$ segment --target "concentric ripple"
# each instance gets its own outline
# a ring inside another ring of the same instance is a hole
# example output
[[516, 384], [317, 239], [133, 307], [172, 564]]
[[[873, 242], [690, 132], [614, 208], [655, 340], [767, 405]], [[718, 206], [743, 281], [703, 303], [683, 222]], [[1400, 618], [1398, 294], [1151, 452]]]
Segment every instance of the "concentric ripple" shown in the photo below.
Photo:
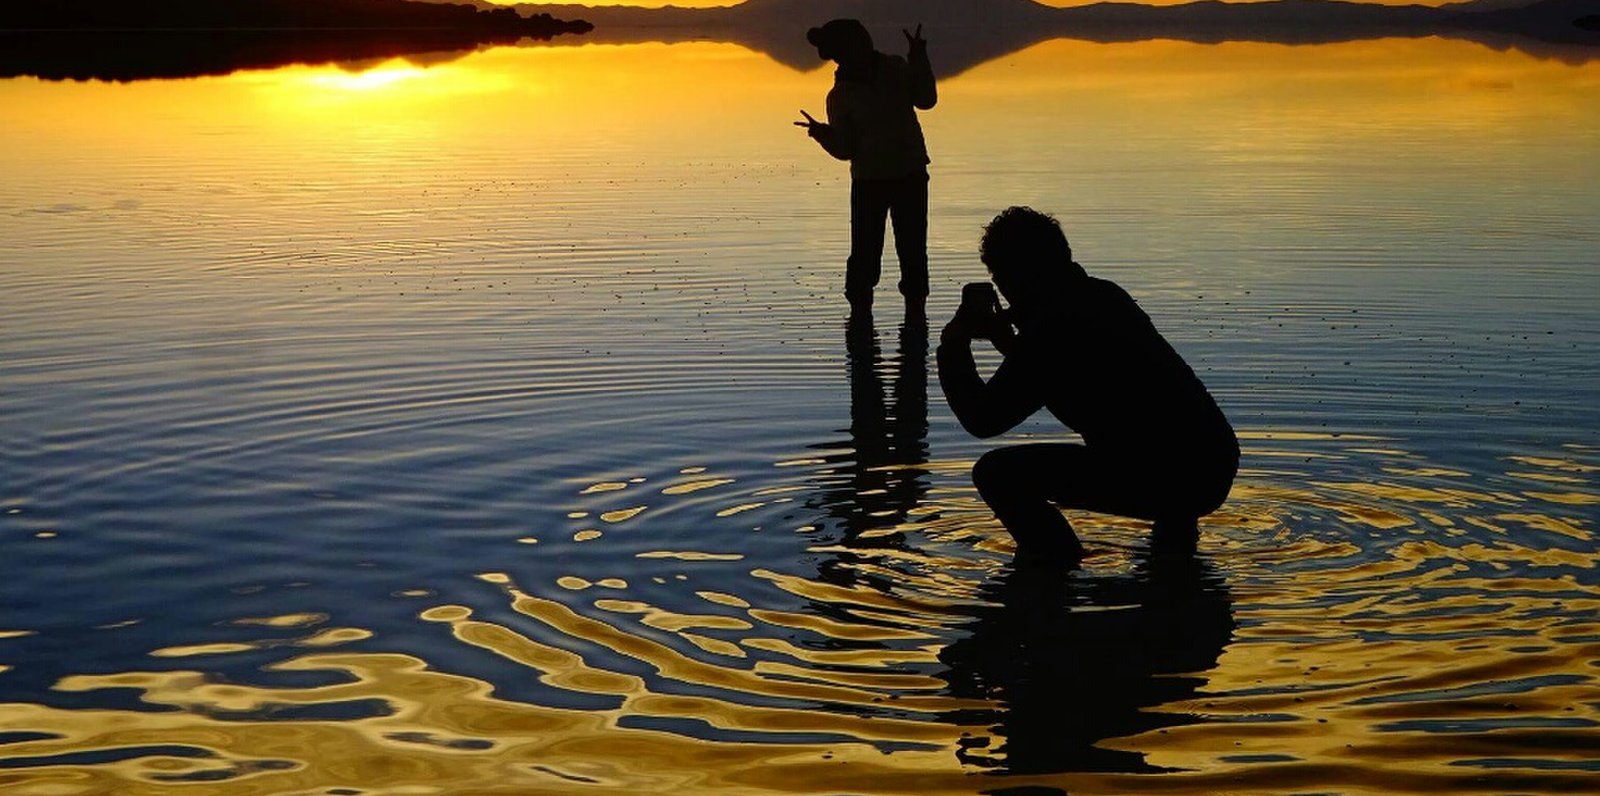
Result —
[[[153, 793], [181, 781], [199, 793], [382, 792], [387, 785], [438, 783], [449, 792], [567, 793], [577, 784], [635, 791], [953, 793], [1030, 784], [1083, 792], [1335, 789], [1344, 792], [1575, 792], [1595, 783], [1600, 724], [1593, 705], [1600, 636], [1591, 518], [1573, 510], [1595, 500], [1596, 451], [1580, 447], [1506, 461], [1507, 471], [1488, 478], [1431, 466], [1376, 439], [1246, 433], [1246, 469], [1228, 507], [1205, 521], [1198, 558], [1170, 560], [1148, 550], [1143, 523], [1086, 515], [1073, 518], [1092, 550], [1085, 569], [1068, 574], [1010, 567], [1009, 542], [964, 481], [970, 462], [938, 461], [875, 468], [876, 477], [921, 479], [924, 498], [865, 530], [827, 504], [828, 484], [852, 469], [814, 460], [782, 461], [777, 481], [758, 487], [696, 467], [656, 482], [600, 482], [574, 492], [571, 527], [604, 526], [606, 534], [578, 545], [616, 545], [631, 556], [542, 583], [505, 570], [477, 576], [501, 595], [501, 609], [438, 602], [416, 612], [416, 621], [445, 630], [459, 650], [446, 667], [405, 654], [315, 649], [361, 642], [368, 634], [311, 614], [240, 618], [234, 625], [276, 634], [249, 644], [151, 650], [156, 659], [199, 660], [270, 646], [289, 650], [265, 670], [314, 678], [297, 686], [236, 684], [183, 668], [64, 678], [54, 686], [61, 694], [130, 693], [126, 709], [6, 705], [5, 781], [22, 792]], [[722, 522], [804, 535], [812, 569], [786, 572], [752, 566], [736, 552], [680, 543], [654, 548], [630, 537]], [[1289, 456], [1342, 457], [1382, 480], [1291, 484]], [[510, 671], [573, 699], [517, 700], [502, 691]], [[498, 671], [487, 679], [454, 672]]]

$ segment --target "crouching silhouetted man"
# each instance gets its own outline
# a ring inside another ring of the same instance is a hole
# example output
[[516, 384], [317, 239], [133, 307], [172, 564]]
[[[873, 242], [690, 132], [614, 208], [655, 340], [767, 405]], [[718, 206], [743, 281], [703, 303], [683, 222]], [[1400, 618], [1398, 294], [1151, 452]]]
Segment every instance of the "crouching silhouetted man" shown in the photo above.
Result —
[[[1074, 260], [1067, 239], [1054, 218], [1025, 207], [1011, 207], [986, 226], [979, 253], [1009, 307], [1003, 311], [989, 283], [968, 284], [956, 314], [943, 331], [937, 354], [939, 379], [949, 405], [965, 429], [982, 439], [1005, 433], [1043, 407], [1082, 437], [1083, 443], [1027, 444], [991, 450], [977, 461], [972, 475], [979, 492], [1017, 543], [1019, 556], [1041, 555], [1077, 561], [1084, 550], [1057, 506], [1153, 520], [1156, 544], [1192, 551], [1199, 517], [1216, 510], [1228, 496], [1238, 466], [1239, 448], [1234, 431], [1199, 379], [1129, 295], [1114, 283], [1089, 276]], [[973, 339], [989, 339], [1004, 358], [987, 383], [977, 373], [970, 346]]]
[[796, 122], [833, 157], [849, 161], [852, 180], [850, 201], [851, 247], [846, 271], [845, 294], [854, 309], [869, 306], [880, 275], [886, 216], [891, 217], [901, 274], [899, 288], [911, 313], [921, 313], [928, 290], [928, 266], [926, 248], [928, 200], [928, 156], [916, 109], [929, 110], [937, 103], [936, 86], [920, 24], [914, 33], [905, 31], [909, 50], [906, 59], [876, 51], [868, 30], [856, 19], [836, 19], [808, 31], [807, 37], [822, 59], [836, 61], [835, 82], [827, 97], [827, 123], [819, 122], [802, 110], [805, 120]]

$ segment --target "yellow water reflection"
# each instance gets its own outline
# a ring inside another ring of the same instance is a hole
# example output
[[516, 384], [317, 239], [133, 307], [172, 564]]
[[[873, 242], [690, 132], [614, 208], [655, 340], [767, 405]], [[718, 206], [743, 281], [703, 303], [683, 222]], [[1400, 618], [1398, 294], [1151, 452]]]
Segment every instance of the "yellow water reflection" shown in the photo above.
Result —
[[[308, 87], [335, 89], [349, 91], [368, 91], [390, 88], [403, 81], [413, 81], [426, 77], [449, 77], [446, 70], [431, 72], [415, 66], [386, 66], [352, 73], [331, 74], [320, 71], [307, 77], [305, 82]], [[450, 88], [459, 92], [463, 87], [458, 84]]]
[[[928, 461], [913, 468], [934, 485], [901, 512], [890, 489], [869, 488], [881, 524], [842, 539], [810, 515], [784, 529], [811, 539], [806, 564], [754, 566], [732, 540], [780, 500], [813, 498], [833, 464], [800, 448], [774, 464], [782, 485], [673, 465], [685, 479], [646, 484], [604, 472], [570, 485], [586, 501], [565, 526], [509, 537], [506, 570], [478, 576], [491, 604], [465, 605], [457, 584], [429, 583], [402, 592], [439, 654], [396, 654], [381, 629], [328, 625], [336, 611], [252, 612], [223, 627], [150, 644], [127, 672], [62, 677], [44, 704], [0, 704], [0, 792], [22, 794], [430, 792], [961, 793], [1034, 783], [1080, 793], [1359, 792], [1595, 792], [1600, 723], [1594, 704], [1600, 601], [1593, 584], [1596, 489], [1592, 451], [1514, 457], [1492, 474], [1416, 460], [1399, 440], [1262, 429], [1244, 434], [1247, 467], [1231, 503], [1205, 525], [1203, 570], [1155, 574], [1140, 560], [1148, 529], [1134, 520], [1075, 518], [1094, 548], [1086, 572], [1035, 604], [1007, 567], [1011, 544], [966, 485], [971, 461]], [[788, 124], [797, 107], [818, 107], [827, 73], [800, 74], [731, 44], [501, 48], [426, 67], [395, 60], [364, 71], [310, 68], [130, 85], [1, 83], [0, 190], [46, 203], [74, 183], [178, 206], [189, 195], [148, 192], [155, 162], [160, 183], [227, 183], [202, 206], [254, 209], [265, 194], [352, 183], [371, 193], [362, 215], [426, 202], [393, 186], [433, 186], [447, 172], [476, 187], [504, 176], [560, 182], [579, 170], [641, 172], [705, 160], [839, 177]], [[1430, 128], [1445, 145], [1496, 159], [1504, 136], [1600, 127], [1600, 71], [1448, 41], [1380, 41], [1312, 48], [1160, 42], [1108, 45], [1049, 42], [951, 80], [927, 123], [938, 169], [971, 168], [974, 205], [1038, 192], [1039, 175], [989, 180], [981, 168], [1026, 146], [1115, 145], [1134, 129], [1172, 137], [1171, 164], [1279, 157], [1313, 160], [1330, 145], [1380, 148], [1398, 129]], [[646, 542], [612, 559], [575, 557], [563, 574], [532, 581], [512, 567], [570, 537], [592, 552], [654, 530], [660, 516], [694, 509], [694, 521], [725, 533]], [[643, 564], [723, 578], [669, 581], [690, 597], [669, 607], [650, 600]], [[250, 654], [272, 657], [262, 680], [296, 686], [224, 681], [208, 665]], [[1311, 479], [1293, 468], [1309, 458], [1362, 463]], [[0, 677], [27, 676], [29, 662], [4, 658]], [[484, 659], [506, 680], [460, 673]], [[1054, 773], [1083, 760], [1107, 770]], [[1028, 645], [1051, 652], [1030, 669]]]
[[[498, 48], [423, 68], [399, 59], [357, 72], [331, 67], [297, 67], [198, 80], [68, 84], [13, 79], [0, 84], [8, 122], [0, 132], [0, 163], [13, 179], [42, 183], [60, 175], [43, 165], [140, 159], [183, 148], [198, 169], [226, 157], [245, 175], [267, 164], [240, 152], [241, 139], [220, 133], [245, 126], [258, 141], [340, 174], [352, 154], [384, 158], [400, 168], [416, 145], [459, 147], [464, 151], [594, 148], [679, 153], [685, 157], [758, 151], [811, 167], [823, 167], [787, 123], [798, 107], [817, 107], [828, 83], [825, 70], [801, 74], [735, 45], [694, 43], [663, 45]], [[946, 81], [941, 107], [925, 116], [937, 163], [978, 159], [980, 150], [1065, 133], [1097, 141], [1129, 124], [1167, 128], [1208, 147], [1270, 149], [1273, 141], [1329, 141], [1356, 134], [1381, 139], [1385, 131], [1409, 127], [1452, 128], [1463, 146], [1482, 145], [1517, 130], [1553, 130], [1576, 122], [1593, 128], [1600, 111], [1590, 99], [1600, 87], [1600, 64], [1574, 66], [1451, 40], [1384, 40], [1312, 47], [1238, 43], [1216, 46], [1166, 41], [1110, 45], [1061, 40], [1041, 44]]]
[[[664, 609], [636, 596], [626, 579], [598, 571], [560, 577], [558, 586], [587, 595], [575, 605], [503, 572], [483, 573], [511, 612], [493, 621], [467, 605], [443, 603], [421, 611], [419, 620], [445, 627], [456, 644], [508, 662], [548, 689], [609, 700], [611, 707], [571, 708], [505, 697], [494, 686], [407, 654], [315, 651], [267, 665], [267, 671], [335, 674], [326, 685], [287, 687], [221, 682], [198, 668], [65, 677], [54, 686], [61, 694], [134, 693], [149, 710], [0, 705], [0, 724], [9, 734], [0, 781], [7, 794], [163, 794], [178, 783], [197, 794], [372, 792], [568, 793], [577, 785], [604, 792], [789, 793], [965, 793], [1034, 783], [1077, 793], [1272, 791], [1568, 793], [1592, 788], [1600, 725], [1592, 699], [1600, 648], [1600, 591], [1570, 575], [1593, 568], [1594, 517], [1571, 515], [1525, 491], [1451, 485], [1476, 480], [1442, 468], [1392, 468], [1397, 479], [1287, 486], [1247, 467], [1231, 503], [1205, 522], [1200, 570], [1141, 562], [1142, 523], [1087, 515], [1075, 519], [1094, 549], [1084, 577], [1030, 583], [995, 554], [968, 555], [1003, 535], [967, 488], [935, 489], [924, 511], [894, 527], [906, 543], [814, 545], [838, 564], [811, 574], [758, 569], [697, 594], [700, 612]], [[338, 646], [370, 639], [359, 628], [328, 628], [298, 639], [161, 648], [154, 659], [240, 654], [275, 644]], [[240, 617], [235, 627], [305, 633], [327, 621], [322, 613]], [[1335, 441], [1336, 436], [1245, 432], [1247, 465], [1262, 446]], [[1579, 458], [1519, 458], [1508, 466], [1587, 475], [1594, 468]], [[1468, 542], [1443, 532], [1476, 521], [1518, 528], [1489, 542]], [[751, 597], [770, 585], [803, 600], [804, 610], [774, 609]], [[931, 461], [928, 472], [961, 475], [971, 462]], [[1372, 439], [1339, 442], [1352, 457]], [[1593, 496], [1597, 485], [1584, 479], [1573, 492]], [[724, 489], [720, 501], [738, 504], [738, 489]]]

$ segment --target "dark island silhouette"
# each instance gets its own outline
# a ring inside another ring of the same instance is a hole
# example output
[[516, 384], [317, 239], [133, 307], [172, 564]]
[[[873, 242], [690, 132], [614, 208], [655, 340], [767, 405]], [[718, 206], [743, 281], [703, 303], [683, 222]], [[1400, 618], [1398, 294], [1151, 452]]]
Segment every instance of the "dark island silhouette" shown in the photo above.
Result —
[[449, 60], [482, 48], [528, 42], [562, 44], [561, 34], [583, 33], [582, 42], [607, 43], [718, 41], [739, 44], [800, 71], [822, 66], [803, 34], [806, 27], [839, 17], [861, 18], [875, 37], [890, 42], [904, 27], [924, 24], [935, 49], [935, 76], [944, 79], [1047, 40], [1066, 38], [1106, 43], [1166, 39], [1204, 43], [1243, 42], [1313, 44], [1397, 37], [1447, 37], [1577, 65], [1600, 58], [1600, 18], [1593, 0], [1470, 0], [1438, 7], [1381, 5], [1340, 0], [1274, 0], [1234, 3], [1207, 0], [1169, 7], [1113, 2], [1057, 9], [1031, 0], [750, 0], [726, 7], [700, 8], [529, 4], [506, 6], [475, 0], [471, 4], [409, 0], [56, 0], [0, 3], [0, 78], [28, 76], [54, 80], [131, 80], [192, 77], [295, 64], [336, 63], [353, 69], [396, 56], [424, 65]]
[[1276, 0], [1228, 3], [1208, 0], [1167, 7], [1115, 2], [1060, 8], [1028, 0], [747, 0], [736, 5], [713, 8], [590, 6], [570, 4], [520, 4], [519, 11], [588, 19], [597, 29], [586, 40], [605, 43], [725, 41], [759, 51], [792, 68], [809, 71], [822, 65], [802, 34], [809, 27], [833, 18], [859, 18], [878, 41], [896, 41], [901, 29], [923, 23], [933, 47], [935, 75], [942, 80], [1043, 41], [1065, 38], [1107, 43], [1167, 39], [1204, 43], [1239, 42], [1314, 44], [1397, 37], [1438, 37], [1473, 41], [1499, 50], [1514, 49], [1539, 57], [1577, 64], [1600, 58], [1600, 38], [1591, 19], [1597, 0], [1473, 0], [1437, 7], [1413, 5], [1395, 6], [1337, 0]]
[[593, 26], [582, 20], [568, 21], [544, 14], [525, 15], [507, 6], [484, 10], [473, 5], [399, 0], [54, 0], [50, 2], [0, 3], [0, 78], [27, 76], [51, 79], [128, 81], [155, 78], [193, 77], [296, 64], [367, 62], [402, 56], [430, 64], [483, 47], [589, 31]]

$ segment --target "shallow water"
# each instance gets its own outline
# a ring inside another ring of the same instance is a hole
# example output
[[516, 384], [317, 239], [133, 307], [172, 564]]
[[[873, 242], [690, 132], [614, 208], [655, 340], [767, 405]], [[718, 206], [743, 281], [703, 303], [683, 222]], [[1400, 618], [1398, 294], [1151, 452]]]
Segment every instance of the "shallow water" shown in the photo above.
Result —
[[[0, 540], [0, 784], [9, 793], [687, 792], [989, 792], [1030, 785], [1089, 792], [1585, 792], [1600, 789], [1600, 578], [1595, 571], [1600, 429], [1597, 134], [1600, 69], [1424, 39], [1320, 46], [1047, 43], [948, 80], [925, 124], [933, 151], [933, 335], [971, 278], [978, 227], [1001, 206], [1025, 202], [1059, 214], [1085, 266], [1126, 286], [1206, 381], [1243, 436], [1244, 467], [1230, 503], [1204, 523], [1197, 563], [1151, 556], [1142, 523], [1075, 515], [1092, 556], [1081, 573], [1013, 571], [1008, 540], [970, 489], [969, 464], [988, 446], [961, 433], [928, 377], [929, 330], [902, 322], [887, 284], [873, 324], [848, 327], [837, 294], [845, 248], [845, 175], [788, 124], [798, 108], [820, 109], [826, 73], [797, 73], [729, 44], [498, 48], [422, 69], [398, 61], [365, 71], [304, 67], [210, 79], [118, 85], [0, 81]], [[1067, 438], [1040, 420], [1015, 437]]]

